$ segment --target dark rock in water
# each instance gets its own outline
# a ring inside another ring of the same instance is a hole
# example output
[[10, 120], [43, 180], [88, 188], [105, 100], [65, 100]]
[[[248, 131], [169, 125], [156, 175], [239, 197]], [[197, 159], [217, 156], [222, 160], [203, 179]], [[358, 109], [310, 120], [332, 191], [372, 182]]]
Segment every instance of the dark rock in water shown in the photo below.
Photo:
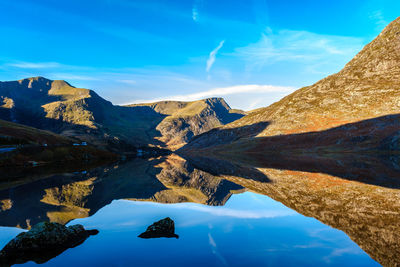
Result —
[[29, 261], [33, 261], [37, 263], [43, 263], [60, 254], [64, 251], [69, 248], [75, 247], [81, 244], [91, 235], [96, 235], [99, 230], [85, 230], [83, 226], [79, 224], [67, 227], [61, 224], [46, 222], [42, 222], [35, 225], [30, 231], [21, 233], [9, 242], [0, 252], [0, 266], [10, 266], [14, 264], [21, 264]]
[[175, 234], [175, 230], [174, 221], [168, 217], [166, 218], [161, 220], [154, 223], [148, 227], [146, 231], [139, 235], [138, 237], [143, 238], [156, 238], [165, 237], [170, 238], [172, 237], [179, 238], [179, 236]]

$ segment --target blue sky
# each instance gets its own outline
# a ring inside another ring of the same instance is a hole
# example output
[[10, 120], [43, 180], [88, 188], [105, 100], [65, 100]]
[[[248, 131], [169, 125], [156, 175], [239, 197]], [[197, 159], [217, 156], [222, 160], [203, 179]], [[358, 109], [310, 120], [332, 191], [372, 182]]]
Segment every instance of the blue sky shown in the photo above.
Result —
[[141, 1], [125, 0], [67, 0], [0, 0], [0, 80], [14, 80], [32, 76], [42, 76], [52, 79], [65, 79], [75, 86], [93, 89], [105, 98], [116, 104], [123, 104], [165, 99], [190, 100], [214, 96], [223, 96], [233, 108], [250, 109], [267, 106], [296, 89], [311, 84], [328, 75], [338, 71], [366, 44], [376, 37], [383, 28], [400, 14], [400, 2], [392, 0], [373, 0], [331, 1], [309, 0], [302, 1], [234, 0], [145, 0]]

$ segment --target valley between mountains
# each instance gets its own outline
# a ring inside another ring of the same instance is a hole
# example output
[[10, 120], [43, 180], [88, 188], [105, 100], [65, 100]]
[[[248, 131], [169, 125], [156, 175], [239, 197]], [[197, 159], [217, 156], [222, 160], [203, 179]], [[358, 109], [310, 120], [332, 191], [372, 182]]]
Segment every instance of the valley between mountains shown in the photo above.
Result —
[[[16, 148], [0, 154], [2, 164], [25, 164], [32, 161], [45, 163], [65, 157], [71, 160], [115, 158], [122, 154], [148, 153], [153, 154], [175, 151], [182, 154], [201, 153], [205, 154], [226, 155], [233, 158], [243, 154], [300, 153], [339, 153], [343, 152], [394, 153], [399, 150], [400, 126], [400, 17], [386, 27], [380, 35], [363, 49], [340, 71], [310, 86], [300, 89], [268, 107], [246, 112], [233, 109], [221, 98], [210, 98], [191, 102], [169, 101], [118, 106], [104, 99], [92, 90], [75, 87], [65, 81], [35, 77], [14, 81], [0, 82], [0, 144], [3, 149]], [[46, 156], [46, 149], [52, 152]]]

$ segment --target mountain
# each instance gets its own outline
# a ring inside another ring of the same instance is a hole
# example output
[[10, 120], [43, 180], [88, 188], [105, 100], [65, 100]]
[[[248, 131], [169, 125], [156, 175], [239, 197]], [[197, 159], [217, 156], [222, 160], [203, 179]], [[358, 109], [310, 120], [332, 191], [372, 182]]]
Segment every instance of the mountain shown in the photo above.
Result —
[[[6, 179], [11, 180], [6, 177], [9, 171], [3, 169], [19, 166], [24, 166], [26, 167], [39, 164], [52, 164], [57, 168], [61, 161], [64, 167], [72, 165], [78, 166], [85, 165], [94, 165], [117, 160], [117, 155], [106, 151], [100, 150], [92, 146], [82, 145], [77, 145], [76, 140], [46, 131], [27, 126], [6, 121], [0, 119], [0, 166], [3, 176], [1, 180]], [[18, 170], [13, 170], [12, 173], [24, 171], [24, 168], [18, 168]], [[28, 170], [30, 177], [32, 174], [32, 170]]]
[[[234, 142], [243, 148], [250, 145], [254, 140], [254, 146], [262, 146], [265, 142], [270, 143], [266, 137], [279, 136], [280, 140], [274, 140], [276, 145], [291, 142], [296, 145], [299, 136], [305, 137], [306, 133], [328, 131], [333, 128], [342, 126], [336, 134], [341, 137], [334, 142], [350, 141], [355, 138], [367, 138], [370, 142], [375, 136], [371, 133], [378, 128], [382, 132], [386, 129], [386, 136], [396, 135], [399, 130], [399, 118], [393, 115], [400, 114], [400, 17], [385, 28], [377, 38], [367, 45], [339, 72], [325, 78], [311, 86], [302, 88], [287, 96], [268, 107], [255, 110], [242, 118], [219, 129], [214, 130], [195, 138], [185, 149], [196, 149]], [[379, 127], [361, 122], [379, 117]], [[315, 143], [316, 138], [329, 139], [329, 135], [323, 135], [314, 134], [314, 138], [307, 138]], [[301, 139], [305, 148], [305, 140]], [[361, 136], [359, 131], [365, 131]], [[232, 149], [236, 146], [231, 144]], [[286, 138], [281, 136], [291, 136]]]
[[129, 105], [128, 107], [148, 107], [165, 117], [163, 119], [155, 128], [161, 135], [155, 138], [173, 149], [178, 148], [185, 144], [193, 137], [217, 127], [221, 126], [234, 121], [244, 116], [244, 112], [239, 110], [232, 110], [226, 102], [221, 98], [211, 98], [202, 100], [189, 102], [177, 101], [164, 101], [146, 104]]
[[52, 145], [72, 145], [75, 140], [47, 131], [41, 130], [31, 127], [11, 122], [0, 120], [0, 146], [15, 146], [27, 144], [32, 145], [45, 145], [43, 144]]
[[243, 116], [240, 112], [232, 111], [222, 98], [213, 98], [192, 102], [185, 102], [167, 101], [150, 104], [123, 106], [117, 106], [102, 98], [93, 91], [88, 89], [76, 88], [62, 80], [51, 80], [41, 77], [35, 77], [9, 82], [0, 82], [0, 119], [11, 121], [54, 132], [69, 137], [73, 137], [101, 147], [117, 150], [132, 150], [138, 147], [156, 146], [166, 148], [175, 148], [183, 145], [194, 136], [216, 127], [233, 121]]

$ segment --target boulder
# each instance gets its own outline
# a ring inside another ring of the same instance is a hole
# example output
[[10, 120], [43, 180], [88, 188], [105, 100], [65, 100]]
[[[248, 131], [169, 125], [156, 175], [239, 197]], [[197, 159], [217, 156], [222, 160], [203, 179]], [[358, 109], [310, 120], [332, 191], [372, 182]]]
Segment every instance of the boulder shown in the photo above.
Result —
[[43, 263], [60, 254], [67, 249], [77, 246], [84, 242], [90, 235], [94, 235], [98, 233], [98, 230], [85, 230], [83, 226], [79, 224], [67, 227], [58, 223], [42, 222], [35, 225], [30, 231], [21, 233], [9, 242], [0, 252], [0, 264], [1, 266], [5, 265], [20, 264], [31, 260], [37, 263]]
[[165, 237], [170, 238], [172, 237], [179, 238], [179, 236], [175, 234], [175, 230], [174, 221], [168, 217], [166, 218], [161, 220], [154, 223], [148, 227], [146, 231], [139, 235], [138, 237], [147, 239], [150, 238], [156, 238]]

